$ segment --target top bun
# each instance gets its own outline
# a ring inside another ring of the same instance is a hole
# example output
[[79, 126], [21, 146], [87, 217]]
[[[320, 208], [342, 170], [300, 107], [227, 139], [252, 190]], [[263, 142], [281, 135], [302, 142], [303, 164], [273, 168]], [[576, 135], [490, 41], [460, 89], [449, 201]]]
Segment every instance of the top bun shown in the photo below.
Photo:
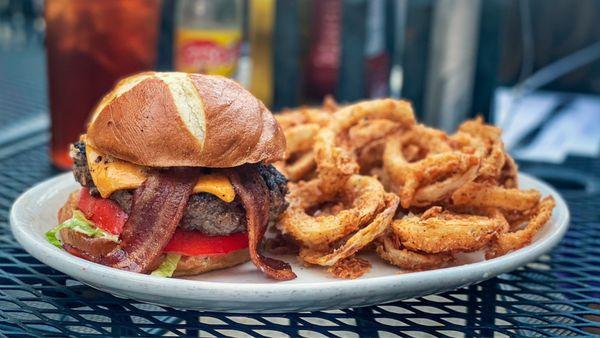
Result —
[[88, 127], [86, 141], [100, 151], [123, 160], [145, 166], [156, 167], [188, 166], [199, 167], [232, 167], [244, 164], [262, 162], [269, 163], [282, 159], [286, 146], [285, 139], [281, 128], [264, 104], [235, 82], [224, 77], [174, 72], [144, 72], [122, 79], [100, 102], [93, 112]]

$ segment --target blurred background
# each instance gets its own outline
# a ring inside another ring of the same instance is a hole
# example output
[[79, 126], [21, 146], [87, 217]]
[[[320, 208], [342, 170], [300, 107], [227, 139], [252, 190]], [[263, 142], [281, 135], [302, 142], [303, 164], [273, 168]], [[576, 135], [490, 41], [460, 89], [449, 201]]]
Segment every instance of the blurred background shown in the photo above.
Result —
[[600, 148], [600, 2], [596, 0], [309, 0], [102, 0], [0, 0], [0, 140], [0, 144], [16, 144], [3, 150], [14, 153], [25, 140], [50, 137], [52, 160], [57, 167], [68, 168], [67, 146], [83, 130], [87, 116], [97, 101], [121, 77], [144, 70], [172, 70], [218, 74], [234, 78], [275, 111], [302, 105], [319, 105], [327, 94], [341, 103], [386, 96], [411, 100], [421, 121], [451, 131], [465, 118], [479, 115], [503, 128], [506, 145], [517, 159], [559, 163], [572, 155], [597, 158]]
[[[540, 336], [600, 334], [599, 323], [600, 158], [600, 0], [105, 0], [0, 0], [0, 332], [0, 336], [97, 336], [111, 333], [116, 336], [228, 334], [275, 335], [279, 332], [338, 336], [397, 333], [419, 335]], [[368, 98], [388, 96], [410, 100], [422, 122], [451, 131], [464, 119], [478, 115], [503, 128], [506, 146], [519, 163], [519, 171], [536, 175], [560, 191], [570, 206], [571, 226], [562, 243], [553, 252], [519, 270], [464, 289], [387, 306], [327, 312], [245, 317], [175, 310], [123, 300], [88, 287], [35, 260], [21, 248], [9, 231], [9, 211], [15, 199], [26, 189], [69, 168], [68, 147], [84, 129], [89, 114], [102, 95], [124, 76], [146, 70], [177, 70], [218, 74], [235, 78], [276, 112], [302, 105], [320, 105], [326, 94], [343, 103]]]

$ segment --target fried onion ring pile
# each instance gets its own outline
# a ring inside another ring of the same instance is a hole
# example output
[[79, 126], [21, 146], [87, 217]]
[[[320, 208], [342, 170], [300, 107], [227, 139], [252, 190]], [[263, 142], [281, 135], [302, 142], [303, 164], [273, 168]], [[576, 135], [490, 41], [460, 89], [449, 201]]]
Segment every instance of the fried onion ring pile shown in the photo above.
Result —
[[283, 173], [290, 181], [295, 182], [308, 178], [313, 172], [315, 168], [313, 146], [316, 135], [321, 128], [326, 126], [331, 119], [332, 113], [338, 109], [337, 103], [330, 97], [326, 97], [322, 107], [316, 108], [302, 107], [295, 110], [288, 110], [274, 116], [283, 129], [287, 144], [285, 159], [275, 164], [278, 170]]
[[534, 190], [519, 190], [517, 183], [517, 166], [504, 147], [499, 128], [485, 124], [481, 118], [466, 121], [451, 135], [417, 123], [410, 103], [402, 100], [378, 99], [340, 107], [328, 98], [322, 107], [287, 111], [277, 116], [288, 140], [287, 159], [278, 166], [289, 178], [288, 210], [279, 218], [276, 229], [299, 249], [299, 257], [305, 264], [324, 266], [336, 278], [356, 278], [369, 271], [370, 264], [356, 254], [372, 250], [384, 260], [404, 270], [434, 269], [451, 264], [458, 253], [483, 251], [487, 260], [500, 256], [526, 246], [551, 218], [554, 200]]

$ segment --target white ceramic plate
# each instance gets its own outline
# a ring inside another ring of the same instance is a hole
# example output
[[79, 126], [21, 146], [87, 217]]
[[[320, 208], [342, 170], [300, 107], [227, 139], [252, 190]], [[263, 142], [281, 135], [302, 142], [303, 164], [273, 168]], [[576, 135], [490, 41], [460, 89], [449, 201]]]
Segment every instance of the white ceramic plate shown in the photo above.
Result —
[[303, 268], [294, 257], [282, 257], [291, 263], [299, 278], [285, 282], [275, 282], [264, 277], [250, 262], [234, 268], [212, 272], [185, 279], [156, 277], [122, 271], [86, 261], [71, 255], [49, 244], [44, 237], [45, 232], [55, 226], [57, 211], [64, 203], [69, 193], [79, 187], [69, 172], [43, 182], [28, 190], [15, 201], [10, 216], [13, 234], [22, 246], [33, 256], [48, 265], [90, 286], [119, 296], [172, 307], [231, 312], [274, 312], [318, 310], [372, 305], [446, 291], [488, 279], [521, 266], [547, 252], [560, 241], [568, 227], [569, 213], [567, 206], [559, 194], [545, 183], [524, 174], [519, 175], [522, 188], [534, 188], [546, 195], [553, 195], [557, 203], [551, 220], [538, 235], [533, 244], [514, 252], [485, 262], [480, 252], [461, 256], [456, 266], [430, 271], [405, 273], [394, 267], [386, 264], [376, 257], [368, 257], [373, 266], [369, 273], [356, 280], [341, 280], [331, 277], [323, 268]]

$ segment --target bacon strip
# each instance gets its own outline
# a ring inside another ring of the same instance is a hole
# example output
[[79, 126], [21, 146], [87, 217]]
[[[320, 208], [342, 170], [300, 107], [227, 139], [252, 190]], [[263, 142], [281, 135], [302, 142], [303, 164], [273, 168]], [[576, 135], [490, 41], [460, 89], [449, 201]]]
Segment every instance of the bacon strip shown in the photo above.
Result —
[[124, 228], [119, 245], [107, 254], [99, 257], [73, 247], [65, 248], [71, 253], [94, 262], [124, 270], [134, 272], [147, 273], [155, 260], [161, 253], [175, 231], [181, 219], [198, 176], [198, 171], [193, 169], [179, 170], [172, 169], [168, 171], [152, 173], [142, 185], [135, 190], [131, 212]]
[[296, 278], [296, 274], [292, 270], [289, 264], [279, 260], [263, 256], [259, 251], [259, 247], [262, 240], [268, 224], [269, 204], [269, 195], [267, 186], [258, 171], [254, 165], [248, 164], [237, 168], [227, 169], [226, 173], [233, 186], [236, 193], [240, 198], [245, 209], [246, 213], [247, 226], [249, 241], [249, 252], [252, 262], [262, 271], [268, 276], [277, 280], [290, 280]]

